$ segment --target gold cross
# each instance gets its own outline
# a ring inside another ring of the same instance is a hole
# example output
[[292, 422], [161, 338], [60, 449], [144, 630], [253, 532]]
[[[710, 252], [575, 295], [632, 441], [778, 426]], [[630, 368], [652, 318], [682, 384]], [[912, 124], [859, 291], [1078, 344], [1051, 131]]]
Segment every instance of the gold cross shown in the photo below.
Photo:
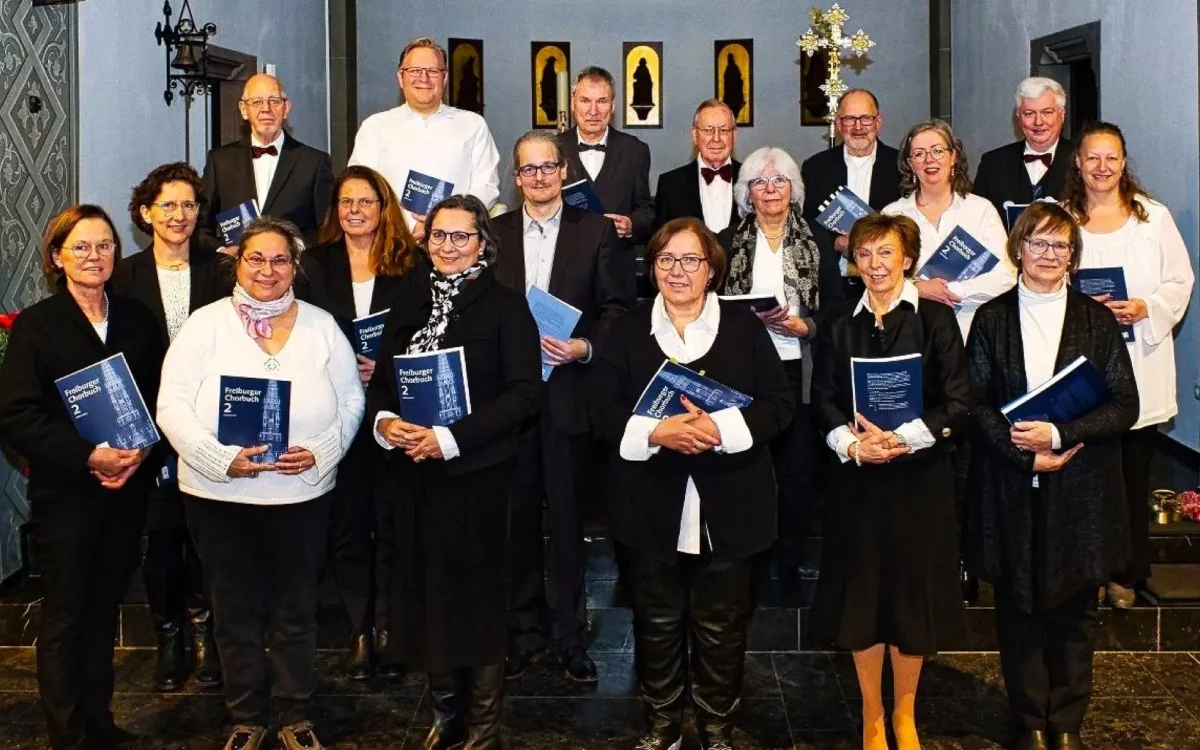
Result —
[[843, 34], [843, 27], [850, 17], [836, 2], [827, 12], [818, 7], [813, 7], [810, 12], [812, 25], [796, 42], [804, 54], [812, 56], [822, 49], [828, 51], [828, 68], [825, 83], [818, 88], [827, 95], [828, 111], [825, 119], [829, 122], [829, 140], [832, 148], [836, 135], [834, 125], [838, 103], [841, 97], [849, 88], [840, 75], [843, 52], [854, 57], [863, 57], [876, 43], [860, 28], [854, 35], [847, 36]]

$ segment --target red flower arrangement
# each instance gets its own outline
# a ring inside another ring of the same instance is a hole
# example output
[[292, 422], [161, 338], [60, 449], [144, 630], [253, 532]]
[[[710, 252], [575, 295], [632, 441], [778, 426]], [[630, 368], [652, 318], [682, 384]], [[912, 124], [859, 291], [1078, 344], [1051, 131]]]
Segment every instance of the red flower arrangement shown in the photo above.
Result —
[[1181, 512], [1187, 520], [1195, 522], [1200, 522], [1200, 492], [1193, 489], [1182, 492], [1178, 497]]

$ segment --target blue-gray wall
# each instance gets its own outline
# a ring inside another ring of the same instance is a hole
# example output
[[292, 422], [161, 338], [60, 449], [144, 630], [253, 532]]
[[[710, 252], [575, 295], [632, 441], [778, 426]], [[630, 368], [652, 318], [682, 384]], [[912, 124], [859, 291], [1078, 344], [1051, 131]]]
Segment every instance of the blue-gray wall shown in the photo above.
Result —
[[[162, 0], [100, 0], [79, 4], [79, 200], [101, 204], [111, 212], [126, 244], [137, 237], [125, 209], [131, 188], [158, 164], [185, 159], [184, 106], [179, 96], [169, 108], [161, 98], [165, 83], [164, 49], [156, 44], [153, 25], [162, 20]], [[214, 22], [219, 29], [211, 44], [256, 55], [260, 63], [274, 63], [294, 103], [290, 123], [297, 138], [322, 149], [328, 149], [326, 0], [195, 0], [191, 3], [197, 23]], [[206, 152], [204, 99], [200, 98], [191, 106], [192, 142], [190, 161], [202, 170]], [[177, 13], [181, 3], [172, 3]]]
[[[713, 43], [714, 39], [754, 38], [755, 126], [739, 133], [739, 153], [744, 155], [763, 144], [784, 147], [799, 162], [822, 146], [823, 128], [799, 126], [799, 49], [794, 42], [809, 24], [809, 4], [786, 0], [688, 0], [606, 0], [588, 3], [547, 0], [512, 0], [508, 2], [381, 0], [357, 0], [359, 119], [399, 104], [395, 74], [398, 53], [410, 38], [430, 35], [445, 44], [449, 36], [484, 39], [485, 114], [507, 168], [510, 145], [530, 127], [530, 41], [570, 41], [573, 72], [590, 63], [605, 66], [619, 78], [623, 41], [662, 41], [664, 50], [664, 129], [635, 131], [652, 149], [652, 186], [659, 172], [674, 168], [690, 158], [689, 128], [695, 105], [713, 95]], [[894, 144], [908, 125], [929, 115], [928, 0], [897, 0], [888, 3], [853, 3], [850, 32], [861, 27], [878, 41], [870, 63], [860, 75], [846, 68], [844, 77], [850, 85], [870, 87], [880, 95], [886, 117], [885, 140]], [[512, 179], [502, 179], [502, 200], [512, 201]]]
[[[1200, 233], [1197, 171], [1200, 160], [1198, 114], [1197, 3], [1193, 0], [1072, 0], [1066, 3], [1040, 0], [989, 0], [985, 2], [957, 2], [952, 5], [953, 114], [955, 131], [966, 143], [974, 160], [983, 151], [1014, 140], [1011, 119], [1013, 87], [1029, 70], [1029, 42], [1033, 39], [1097, 20], [1101, 22], [1100, 116], [1121, 126], [1127, 138], [1132, 168], [1147, 189], [1170, 208], [1195, 264]], [[1166, 431], [1175, 440], [1194, 449], [1200, 448], [1200, 406], [1192, 394], [1200, 366], [1200, 317], [1197, 313], [1198, 295], [1193, 294], [1188, 315], [1176, 333], [1179, 415]]]

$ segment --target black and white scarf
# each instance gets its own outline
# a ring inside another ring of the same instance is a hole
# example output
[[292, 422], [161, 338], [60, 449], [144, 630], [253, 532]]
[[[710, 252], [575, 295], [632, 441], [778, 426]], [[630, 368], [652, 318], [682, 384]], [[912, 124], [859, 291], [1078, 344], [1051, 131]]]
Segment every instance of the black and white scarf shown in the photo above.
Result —
[[[814, 311], [818, 309], [818, 289], [819, 251], [812, 233], [796, 206], [791, 206], [780, 248], [782, 253], [785, 294], [789, 306], [796, 305], [803, 311]], [[729, 257], [727, 278], [723, 288], [726, 295], [749, 294], [753, 285], [754, 252], [757, 245], [758, 228], [755, 214], [751, 213], [742, 219], [733, 235]]]
[[439, 349], [451, 316], [454, 299], [466, 283], [476, 278], [489, 265], [487, 260], [482, 258], [469, 268], [456, 274], [446, 276], [435, 270], [430, 272], [432, 300], [432, 308], [429, 321], [414, 334], [407, 349], [406, 354], [417, 354], [435, 351]]

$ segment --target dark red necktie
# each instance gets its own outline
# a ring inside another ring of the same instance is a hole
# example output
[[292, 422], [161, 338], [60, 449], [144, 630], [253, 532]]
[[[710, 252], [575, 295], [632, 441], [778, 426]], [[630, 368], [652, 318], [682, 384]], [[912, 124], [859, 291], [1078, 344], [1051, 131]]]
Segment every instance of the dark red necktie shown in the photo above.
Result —
[[1037, 161], [1041, 161], [1046, 168], [1050, 168], [1052, 161], [1052, 155], [1049, 153], [1043, 153], [1039, 154], [1035, 153], [1026, 153], [1024, 156], [1024, 162], [1027, 164]]
[[278, 152], [275, 146], [273, 145], [262, 147], [251, 145], [252, 158], [256, 159], [264, 155], [277, 156]]
[[711, 185], [715, 177], [719, 176], [724, 182], [732, 182], [733, 170], [732, 164], [726, 164], [716, 170], [706, 167], [701, 167], [701, 174], [705, 181], [706, 185]]

